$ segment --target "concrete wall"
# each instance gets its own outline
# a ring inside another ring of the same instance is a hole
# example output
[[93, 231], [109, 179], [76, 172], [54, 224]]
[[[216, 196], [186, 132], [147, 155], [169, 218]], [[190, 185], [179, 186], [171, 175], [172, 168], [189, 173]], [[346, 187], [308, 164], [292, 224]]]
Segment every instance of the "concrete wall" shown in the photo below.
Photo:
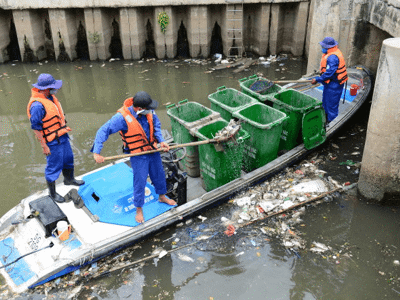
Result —
[[41, 60], [47, 57], [44, 24], [44, 19], [47, 17], [42, 15], [46, 13], [39, 10], [14, 10], [13, 13], [13, 17], [15, 24], [18, 40], [21, 55], [25, 56], [24, 61], [27, 56], [31, 55], [33, 61]]
[[[141, 59], [146, 51], [146, 41], [154, 41], [155, 54], [158, 59], [177, 57], [178, 30], [182, 25], [186, 31], [190, 57], [208, 57], [210, 53], [212, 32], [216, 23], [221, 29], [220, 37], [222, 41], [224, 55], [228, 56], [236, 46], [239, 57], [244, 51], [251, 51], [257, 55], [278, 54], [283, 51], [298, 56], [305, 54], [304, 43], [307, 34], [306, 27], [310, 0], [286, 0], [242, 1], [238, 0], [214, 1], [148, 1], [144, 7], [142, 1], [82, 1], [36, 0], [28, 1], [0, 0], [0, 6], [7, 11], [0, 10], [0, 36], [3, 36], [0, 43], [0, 63], [8, 60], [7, 50], [10, 18], [6, 14], [12, 13], [16, 27], [20, 51], [24, 61], [29, 58], [34, 61], [47, 58], [47, 53], [54, 53], [55, 59], [73, 60], [77, 58], [78, 28], [81, 23], [85, 30], [90, 60], [105, 60], [111, 58], [110, 45], [113, 32], [112, 22], [118, 22], [122, 47], [122, 55], [124, 59]], [[165, 32], [161, 32], [157, 19], [158, 14], [165, 11], [171, 19]], [[50, 37], [44, 33], [46, 24], [50, 24]]]
[[70, 60], [77, 58], [75, 47], [77, 40], [77, 35], [76, 33], [77, 27], [75, 14], [70, 10], [66, 10], [50, 9], [49, 14], [50, 22], [52, 30], [52, 39], [54, 42], [54, 49], [56, 57], [60, 57], [60, 50], [61, 44], [63, 44], [68, 55]]
[[0, 11], [0, 62], [3, 62], [9, 60], [9, 56], [6, 50], [6, 49], [10, 42], [9, 34], [10, 28], [10, 23], [11, 17], [9, 12], [4, 11]]
[[244, 11], [243, 32], [244, 44], [245, 50], [257, 53], [261, 55], [265, 55], [268, 51], [269, 41], [269, 34], [270, 30], [269, 26], [270, 22], [270, 17], [271, 5], [267, 4], [263, 4], [259, 5], [258, 4], [254, 5], [247, 5]]
[[156, 6], [176, 6], [205, 5], [212, 5], [234, 3], [243, 3], [247, 4], [256, 3], [279, 3], [302, 2], [309, 2], [309, 0], [149, 0], [145, 1], [141, 0], [116, 0], [112, 1], [104, 0], [0, 0], [0, 8], [9, 10], [20, 9], [28, 9], [51, 8], [55, 9], [58, 8], [88, 8], [113, 7], [111, 8], [120, 7], [133, 7]]
[[[250, 51], [257, 55], [262, 56], [284, 52], [298, 56], [305, 55], [309, 58], [307, 71], [311, 72], [318, 69], [321, 54], [318, 42], [326, 36], [332, 36], [337, 40], [348, 65], [363, 64], [376, 72], [381, 44], [384, 39], [400, 35], [400, 0], [274, 0], [176, 1], [148, 1], [144, 7], [142, 1], [120, 0], [115, 1], [93, 0], [18, 0], [0, 0], [0, 40], [0, 62], [5, 62], [9, 56], [6, 50], [9, 41], [10, 13], [14, 20], [21, 55], [24, 59], [28, 57], [25, 52], [30, 49], [29, 55], [35, 60], [45, 59], [52, 51], [57, 59], [60, 55], [61, 42], [65, 48], [65, 55], [72, 60], [76, 59], [77, 31], [79, 24], [83, 24], [86, 32], [90, 60], [105, 60], [111, 58], [110, 43], [113, 32], [112, 21], [118, 22], [122, 46], [123, 59], [141, 59], [146, 51], [146, 40], [153, 40], [157, 58], [174, 58], [177, 53], [178, 31], [182, 23], [186, 31], [191, 57], [209, 57], [212, 31], [216, 22], [221, 28], [221, 35], [224, 55], [228, 55], [233, 43], [243, 51]], [[157, 19], [158, 13], [166, 11], [171, 19], [165, 34], [161, 32]], [[51, 38], [44, 33], [46, 22], [50, 23]], [[232, 14], [232, 8], [238, 12]], [[239, 12], [242, 6], [244, 11]]]
[[400, 0], [311, 0], [312, 16], [309, 35], [310, 39], [307, 49], [309, 50], [307, 72], [310, 73], [318, 69], [321, 55], [321, 50], [318, 42], [322, 40], [325, 36], [331, 36], [339, 42], [339, 47], [343, 53], [346, 60], [347, 65], [363, 64], [373, 71], [377, 70], [379, 55], [383, 39], [390, 37], [395, 37], [400, 36]]

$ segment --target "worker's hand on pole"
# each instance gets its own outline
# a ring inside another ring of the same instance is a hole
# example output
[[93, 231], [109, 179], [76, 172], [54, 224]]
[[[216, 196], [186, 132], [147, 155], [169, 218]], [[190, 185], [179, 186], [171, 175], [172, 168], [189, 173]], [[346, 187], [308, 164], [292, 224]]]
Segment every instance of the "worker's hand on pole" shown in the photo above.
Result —
[[170, 149], [169, 145], [167, 143], [163, 142], [162, 142], [160, 143], [160, 147], [164, 149], [165, 152], [168, 152]]
[[311, 82], [313, 84], [317, 84], [317, 82], [315, 78], [313, 78]]
[[97, 164], [98, 163], [103, 163], [104, 161], [104, 157], [99, 154], [94, 153], [93, 156]]

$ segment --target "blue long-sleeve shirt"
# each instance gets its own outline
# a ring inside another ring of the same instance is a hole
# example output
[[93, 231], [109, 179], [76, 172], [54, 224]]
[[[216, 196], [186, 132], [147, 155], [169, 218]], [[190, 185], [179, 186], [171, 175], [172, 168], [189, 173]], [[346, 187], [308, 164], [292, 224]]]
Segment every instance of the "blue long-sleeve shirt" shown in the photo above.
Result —
[[[46, 113], [44, 106], [38, 101], [34, 101], [31, 105], [30, 110], [31, 117], [30, 119], [31, 125], [31, 129], [41, 131], [43, 130], [43, 123], [42, 119], [45, 117]], [[59, 141], [56, 139], [52, 141], [47, 143], [47, 145], [54, 145], [60, 143], [58, 142], [62, 143], [69, 138], [68, 134], [65, 134], [60, 137], [59, 136]], [[53, 99], [51, 95], [48, 99], [53, 101]]]
[[[109, 135], [113, 134], [120, 131], [126, 133], [128, 129], [128, 126], [122, 114], [118, 112], [97, 131], [93, 147], [90, 151], [99, 155], [103, 147], [103, 143], [108, 139]], [[146, 134], [148, 141], [150, 138], [150, 127], [148, 122], [146, 116], [142, 115], [137, 115], [133, 108], [129, 107], [128, 109], [137, 120], [142, 127]], [[159, 119], [153, 110], [153, 117], [154, 135], [158, 143], [165, 142], [161, 132], [161, 124]]]
[[326, 68], [326, 72], [324, 73], [320, 76], [315, 78], [317, 82], [322, 83], [327, 80], [332, 80], [337, 81], [336, 71], [337, 71], [339, 64], [339, 58], [335, 55], [333, 54], [328, 57], [327, 62]]

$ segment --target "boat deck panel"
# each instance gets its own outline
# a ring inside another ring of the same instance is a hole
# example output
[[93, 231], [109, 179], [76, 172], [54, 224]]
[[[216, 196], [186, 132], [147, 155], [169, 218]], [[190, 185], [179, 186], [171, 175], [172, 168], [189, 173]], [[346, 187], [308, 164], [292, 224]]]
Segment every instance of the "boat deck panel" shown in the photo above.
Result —
[[[32, 272], [25, 260], [22, 258], [15, 263], [5, 268], [6, 271], [15, 284], [15, 285], [19, 285], [27, 281], [32, 278], [36, 273]], [[1, 264], [5, 265], [17, 259], [20, 255], [19, 251], [14, 247], [15, 241], [10, 237], [0, 241], [0, 250]]]
[[70, 223], [73, 224], [73, 229], [82, 240], [86, 244], [95, 244], [106, 239], [111, 238], [116, 235], [123, 233], [131, 228], [128, 226], [118, 225], [106, 223], [92, 221], [88, 216], [86, 212], [82, 209], [77, 209], [72, 201], [71, 202], [58, 204], [60, 207], [67, 216]]

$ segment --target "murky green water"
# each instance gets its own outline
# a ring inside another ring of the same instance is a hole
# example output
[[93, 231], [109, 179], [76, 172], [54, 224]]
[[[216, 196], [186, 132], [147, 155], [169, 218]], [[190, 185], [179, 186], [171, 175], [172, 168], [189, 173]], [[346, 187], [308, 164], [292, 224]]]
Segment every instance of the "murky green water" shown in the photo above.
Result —
[[[49, 297], [67, 298], [76, 286], [82, 284], [78, 299], [382, 299], [394, 299], [400, 297], [399, 268], [392, 263], [400, 258], [398, 231], [400, 221], [398, 208], [373, 205], [360, 201], [357, 195], [347, 194], [331, 202], [309, 207], [302, 217], [303, 221], [298, 227], [308, 244], [314, 241], [329, 244], [334, 250], [335, 257], [315, 254], [305, 250], [298, 253], [287, 251], [278, 239], [260, 234], [259, 227], [269, 225], [266, 220], [241, 229], [235, 236], [227, 237], [221, 233], [226, 229], [220, 223], [221, 216], [229, 217], [231, 206], [226, 204], [202, 213], [206, 220], [195, 218], [188, 224], [178, 227], [173, 227], [126, 250], [115, 254], [116, 259], [98, 262], [98, 266], [117, 265], [121, 260], [133, 262], [149, 254], [159, 246], [169, 250], [174, 243], [178, 246], [193, 243], [196, 232], [209, 233], [213, 237], [205, 242], [179, 251], [194, 261], [186, 261], [175, 252], [157, 261], [152, 259], [140, 265], [136, 265], [97, 279], [85, 277], [74, 286], [70, 286], [75, 279], [85, 273], [96, 274], [96, 270], [83, 269], [80, 275], [69, 275], [50, 285], [56, 287], [48, 291]], [[164, 129], [170, 129], [169, 119], [166, 113], [165, 105], [186, 99], [210, 106], [207, 96], [221, 86], [239, 89], [238, 79], [260, 72], [270, 79], [296, 79], [305, 73], [305, 62], [298, 60], [284, 60], [273, 64], [269, 67], [253, 66], [247, 71], [235, 74], [229, 69], [207, 73], [212, 64], [199, 64], [195, 62], [78, 62], [67, 64], [56, 63], [0, 65], [0, 193], [1, 197], [0, 216], [5, 213], [22, 199], [46, 186], [44, 178], [45, 159], [38, 142], [34, 139], [26, 113], [26, 105], [29, 99], [31, 85], [40, 73], [46, 72], [63, 81], [63, 88], [57, 95], [63, 106], [69, 124], [73, 131], [71, 135], [77, 174], [83, 174], [96, 168], [90, 149], [97, 129], [113, 115], [122, 104], [124, 99], [143, 89], [162, 104], [157, 111]], [[324, 167], [328, 174], [340, 182], [357, 181], [358, 173], [338, 163], [350, 159], [361, 161], [368, 111], [357, 116], [357, 120], [317, 151], [325, 157], [335, 156], [337, 160], [328, 160]], [[121, 143], [119, 135], [113, 135], [107, 142], [102, 152], [105, 156], [121, 154]], [[41, 290], [29, 295], [32, 299], [43, 299]], [[354, 151], [362, 152], [358, 156], [351, 156]], [[1, 294], [5, 300], [10, 295]]]

